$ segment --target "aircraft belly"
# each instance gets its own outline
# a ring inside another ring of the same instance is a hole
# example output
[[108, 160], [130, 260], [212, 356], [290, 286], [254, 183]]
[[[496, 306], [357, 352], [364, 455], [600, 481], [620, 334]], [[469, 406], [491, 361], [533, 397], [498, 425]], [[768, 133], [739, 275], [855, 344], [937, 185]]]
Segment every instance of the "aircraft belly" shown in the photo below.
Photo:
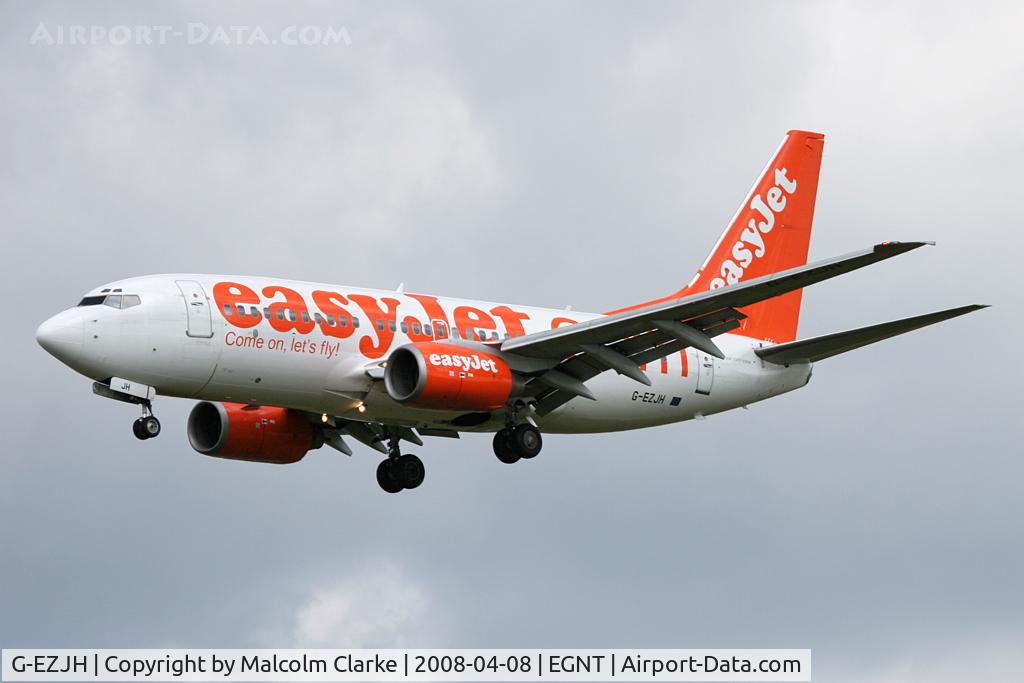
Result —
[[648, 370], [647, 374], [653, 384], [649, 387], [610, 371], [601, 374], [587, 383], [597, 398], [596, 402], [581, 397], [573, 399], [543, 418], [540, 424], [543, 430], [552, 433], [585, 433], [629, 430], [673, 423], [710, 415], [743, 406], [804, 386], [810, 374], [809, 366], [786, 368], [763, 363], [744, 355], [714, 361], [714, 382], [709, 394], [698, 393], [697, 373], [691, 371], [685, 376]]

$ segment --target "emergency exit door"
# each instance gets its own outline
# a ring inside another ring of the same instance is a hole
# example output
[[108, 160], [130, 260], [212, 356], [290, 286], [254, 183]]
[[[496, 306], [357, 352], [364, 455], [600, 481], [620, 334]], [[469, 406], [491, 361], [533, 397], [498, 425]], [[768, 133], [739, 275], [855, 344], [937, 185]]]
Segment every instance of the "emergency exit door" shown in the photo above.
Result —
[[696, 353], [699, 367], [698, 366], [696, 393], [707, 395], [711, 393], [714, 377], [714, 363], [715, 359], [710, 355], [699, 351]]

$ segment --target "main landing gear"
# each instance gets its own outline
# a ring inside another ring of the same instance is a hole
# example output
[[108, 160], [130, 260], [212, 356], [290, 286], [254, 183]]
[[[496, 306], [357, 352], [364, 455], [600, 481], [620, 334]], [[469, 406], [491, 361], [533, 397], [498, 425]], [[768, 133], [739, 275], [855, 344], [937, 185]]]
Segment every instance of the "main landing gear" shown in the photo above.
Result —
[[140, 440], [144, 440], [156, 437], [160, 434], [161, 428], [160, 422], [152, 413], [152, 404], [148, 401], [142, 402], [143, 415], [134, 422], [132, 427], [134, 435]]
[[493, 444], [494, 452], [500, 461], [507, 464], [511, 464], [523, 459], [530, 459], [539, 454], [542, 446], [542, 439], [540, 431], [531, 424], [522, 424], [512, 428], [505, 428], [495, 433]]
[[382, 461], [379, 465], [376, 472], [377, 482], [384, 491], [390, 493], [397, 493], [405, 489], [415, 489], [422, 483], [425, 477], [425, 468], [421, 460], [413, 454], [401, 454], [397, 435], [390, 435], [388, 448], [389, 452], [388, 458]]
[[538, 428], [528, 422], [516, 425], [518, 406], [514, 406], [506, 417], [506, 427], [496, 432], [493, 441], [493, 448], [496, 455], [501, 462], [511, 464], [523, 459], [530, 459], [538, 455], [542, 447], [542, 437]]

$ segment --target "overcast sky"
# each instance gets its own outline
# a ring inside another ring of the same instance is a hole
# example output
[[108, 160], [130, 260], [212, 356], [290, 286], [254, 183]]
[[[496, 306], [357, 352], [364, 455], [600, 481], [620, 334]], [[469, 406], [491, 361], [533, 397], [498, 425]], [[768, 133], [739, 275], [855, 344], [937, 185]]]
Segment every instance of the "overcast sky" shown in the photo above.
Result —
[[[3, 228], [0, 276], [6, 296], [0, 413], [6, 440], [0, 467], [0, 642], [4, 647], [513, 646], [813, 648], [816, 680], [1017, 680], [1024, 665], [1024, 464], [1020, 446], [1022, 205], [1024, 16], [1020, 3], [658, 3], [514, 4], [9, 3], [0, 4], [0, 212]], [[95, 285], [126, 276], [173, 271], [259, 274], [452, 295], [601, 311], [668, 294], [689, 280], [779, 141], [793, 127], [827, 134], [811, 257], [826, 258], [886, 240], [936, 239], [938, 245], [817, 286], [805, 293], [800, 333], [808, 336], [969, 303], [992, 303], [993, 308], [819, 364], [807, 389], [703, 421], [606, 436], [550, 436], [539, 459], [509, 467], [495, 460], [488, 436], [429, 441], [421, 450], [428, 478], [418, 491], [387, 497], [373, 481], [378, 454], [362, 447], [350, 459], [326, 448], [284, 468], [206, 458], [190, 450], [183, 431], [190, 401], [158, 400], [164, 433], [142, 444], [129, 431], [135, 408], [92, 396], [89, 384], [36, 346], [34, 328]], [[29, 44], [41, 21], [53, 32], [60, 25], [250, 26], [276, 36], [289, 25], [344, 26], [351, 41], [330, 46], [68, 45]]]

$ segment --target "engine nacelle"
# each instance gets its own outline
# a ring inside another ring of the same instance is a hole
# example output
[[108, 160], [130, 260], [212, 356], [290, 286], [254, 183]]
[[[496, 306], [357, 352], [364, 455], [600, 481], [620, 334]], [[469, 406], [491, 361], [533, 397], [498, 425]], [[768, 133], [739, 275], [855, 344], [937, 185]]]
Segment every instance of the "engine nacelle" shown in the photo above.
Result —
[[302, 459], [309, 450], [320, 447], [323, 442], [321, 433], [299, 412], [280, 407], [247, 405], [234, 403], [219, 403], [202, 401], [192, 409], [187, 422], [187, 433], [191, 446], [200, 453], [211, 456], [239, 460], [279, 464], [293, 463]]
[[401, 404], [437, 410], [463, 410], [486, 411], [502, 408], [513, 393], [521, 389], [522, 383], [499, 356], [471, 348], [439, 342], [422, 342], [401, 346], [390, 354], [384, 376], [387, 393], [392, 399]]

